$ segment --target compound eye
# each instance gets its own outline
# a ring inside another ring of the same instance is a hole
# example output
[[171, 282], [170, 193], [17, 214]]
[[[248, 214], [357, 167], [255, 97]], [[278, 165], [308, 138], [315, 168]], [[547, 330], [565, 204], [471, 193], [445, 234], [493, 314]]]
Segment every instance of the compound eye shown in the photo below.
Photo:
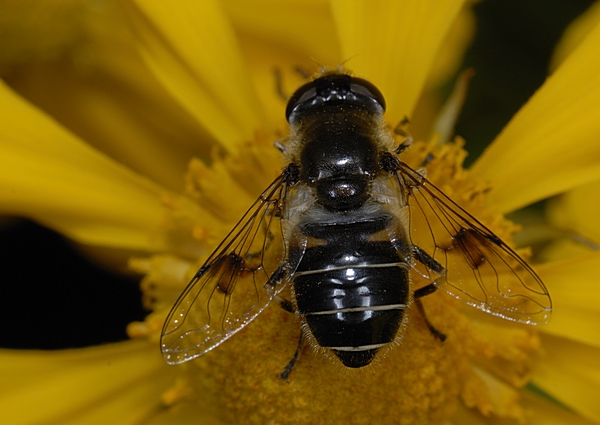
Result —
[[385, 112], [386, 107], [386, 103], [383, 95], [379, 89], [374, 85], [368, 81], [360, 78], [353, 77], [351, 81], [351, 91], [357, 94], [370, 98], [380, 105]]
[[317, 93], [314, 81], [312, 81], [305, 84], [296, 90], [289, 100], [286, 109], [286, 118], [289, 123], [290, 116], [296, 107], [317, 96]]
[[344, 103], [362, 108], [374, 113], [379, 113], [385, 111], [386, 105], [384, 97], [377, 87], [366, 80], [359, 78], [352, 77], [346, 74], [330, 74], [316, 79], [301, 86], [292, 96], [288, 102], [286, 109], [286, 118], [289, 123], [290, 119], [294, 121], [300, 116], [307, 113], [315, 108]]

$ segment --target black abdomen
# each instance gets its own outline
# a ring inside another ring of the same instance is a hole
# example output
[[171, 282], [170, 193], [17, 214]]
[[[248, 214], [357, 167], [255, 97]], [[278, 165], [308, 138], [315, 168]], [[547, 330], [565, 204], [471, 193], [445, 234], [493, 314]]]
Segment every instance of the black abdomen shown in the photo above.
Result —
[[389, 241], [372, 241], [369, 237], [385, 229], [392, 217], [382, 215], [374, 218], [340, 224], [314, 223], [301, 225], [300, 230], [307, 236], [318, 238], [319, 243], [307, 248], [294, 276], [294, 290], [299, 313], [304, 316], [311, 331], [320, 346], [332, 349], [345, 366], [357, 368], [368, 365], [381, 347], [393, 341], [399, 328], [408, 298], [409, 282], [407, 265], [399, 256], [396, 249]]

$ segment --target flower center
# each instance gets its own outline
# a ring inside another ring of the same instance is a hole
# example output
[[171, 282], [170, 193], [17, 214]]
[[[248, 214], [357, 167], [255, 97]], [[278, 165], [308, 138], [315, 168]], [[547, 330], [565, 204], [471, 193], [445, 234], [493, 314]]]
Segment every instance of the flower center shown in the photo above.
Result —
[[[345, 368], [329, 350], [318, 347], [315, 343], [305, 345], [287, 381], [279, 376], [294, 355], [303, 326], [301, 319], [272, 303], [253, 322], [222, 345], [194, 360], [173, 368], [174, 374], [180, 373], [185, 378], [164, 395], [168, 404], [179, 402], [198, 406], [202, 413], [224, 423], [322, 423], [334, 418], [336, 423], [448, 423], [461, 405], [475, 409], [485, 415], [519, 418], [523, 415], [517, 401], [518, 389], [527, 383], [533, 355], [539, 344], [536, 334], [530, 328], [489, 316], [463, 305], [446, 294], [437, 292], [422, 299], [423, 309], [430, 323], [447, 337], [443, 342], [430, 331], [422, 313], [412, 305], [407, 309], [401, 327], [403, 337], [381, 350], [370, 365], [357, 369]], [[153, 311], [143, 327], [139, 324], [130, 326], [130, 335], [144, 334], [156, 341], [168, 309], [211, 251], [235, 224], [255, 198], [281, 171], [283, 165], [272, 145], [277, 136], [257, 132], [256, 140], [241, 147], [238, 156], [216, 159], [210, 167], [193, 160], [187, 177], [185, 196], [164, 201], [169, 212], [164, 234], [174, 247], [170, 254], [132, 262], [133, 267], [147, 274], [142, 286]], [[492, 229], [503, 240], [509, 240], [517, 227], [483, 205], [490, 187], [484, 182], [475, 180], [461, 167], [465, 156], [461, 140], [439, 146], [419, 141], [402, 154], [402, 161], [416, 169], [425, 164], [427, 178], [460, 205]], [[413, 290], [431, 283], [415, 275], [412, 280]], [[292, 296], [288, 287], [281, 295], [287, 300]], [[190, 258], [200, 258], [190, 264]]]

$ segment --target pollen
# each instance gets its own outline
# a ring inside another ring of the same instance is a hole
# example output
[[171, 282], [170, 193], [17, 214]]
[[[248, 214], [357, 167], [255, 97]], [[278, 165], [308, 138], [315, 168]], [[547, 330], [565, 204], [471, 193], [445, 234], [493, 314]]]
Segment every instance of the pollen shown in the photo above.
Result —
[[[211, 411], [206, 414], [218, 423], [263, 424], [350, 423], [451, 424], [460, 404], [483, 417], [523, 419], [517, 391], [526, 384], [540, 348], [537, 334], [529, 327], [490, 316], [466, 306], [440, 290], [422, 299], [423, 309], [431, 325], [447, 337], [443, 342], [430, 331], [425, 318], [413, 303], [407, 308], [402, 324], [402, 336], [381, 350], [370, 365], [356, 369], [346, 367], [328, 350], [313, 344], [304, 344], [297, 363], [286, 380], [279, 377], [295, 353], [303, 326], [299, 316], [285, 311], [274, 302], [251, 323], [222, 344], [196, 359], [174, 367], [180, 377], [163, 395], [163, 403], [173, 409], [186, 405], [202, 406]], [[237, 155], [223, 158], [215, 155], [210, 166], [195, 160], [190, 163], [184, 196], [166, 201], [165, 239], [172, 242], [173, 252], [131, 262], [132, 267], [146, 276], [142, 285], [148, 307], [154, 310], [144, 324], [136, 323], [129, 327], [129, 335], [158, 341], [161, 327], [171, 306], [210, 253], [262, 191], [282, 170], [280, 155], [271, 145], [281, 135], [257, 132], [255, 140], [241, 146]], [[491, 228], [502, 240], [509, 241], [517, 227], [485, 205], [485, 196], [492, 189], [486, 182], [474, 179], [461, 167], [465, 156], [462, 139], [451, 143], [417, 142], [402, 154], [401, 160], [422, 173], [456, 202]], [[427, 284], [423, 277], [413, 276], [412, 290]], [[280, 295], [285, 299], [292, 298], [288, 288]]]

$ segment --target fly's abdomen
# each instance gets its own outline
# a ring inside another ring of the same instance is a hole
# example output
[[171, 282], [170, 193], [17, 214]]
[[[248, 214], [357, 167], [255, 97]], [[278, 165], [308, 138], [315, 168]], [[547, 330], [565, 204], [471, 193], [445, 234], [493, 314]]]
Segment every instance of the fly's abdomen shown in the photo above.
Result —
[[356, 368], [368, 365], [379, 349], [394, 340], [400, 326], [408, 298], [409, 285], [408, 268], [389, 241], [370, 241], [369, 236], [384, 228], [388, 218], [382, 217], [371, 221], [333, 225], [312, 224], [302, 230], [310, 236], [317, 236], [326, 243], [307, 248], [295, 274], [294, 283], [295, 296], [299, 313], [303, 315], [318, 344], [332, 350], [346, 366]]

